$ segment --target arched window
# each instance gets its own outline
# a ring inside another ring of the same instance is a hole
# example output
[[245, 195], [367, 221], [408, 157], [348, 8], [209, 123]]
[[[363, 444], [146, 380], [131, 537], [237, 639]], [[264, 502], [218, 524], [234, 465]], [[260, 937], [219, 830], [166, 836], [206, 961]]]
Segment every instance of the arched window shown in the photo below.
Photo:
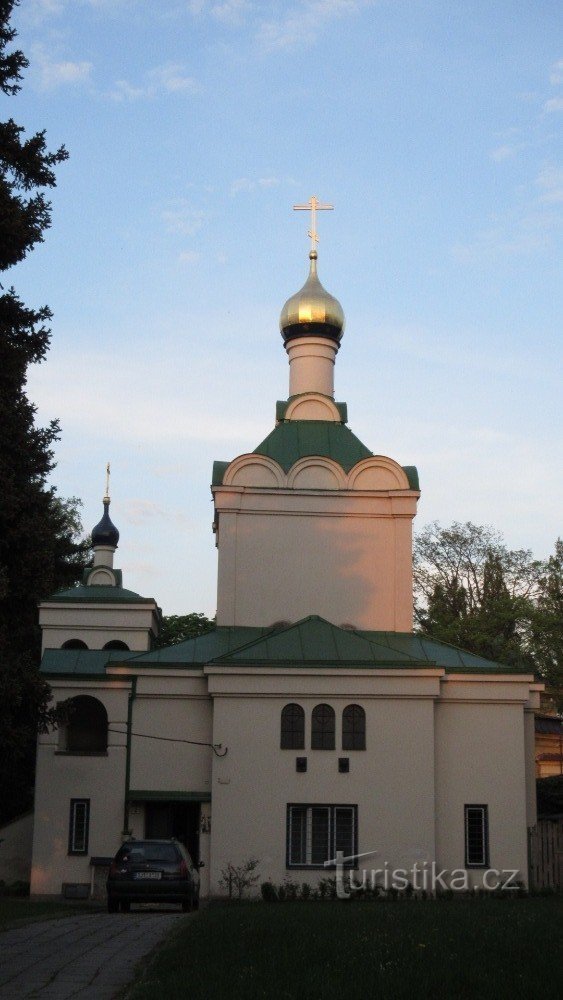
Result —
[[346, 707], [343, 711], [342, 726], [342, 750], [366, 750], [366, 719], [364, 710], [360, 705], [352, 704]]
[[333, 750], [335, 747], [335, 713], [333, 708], [326, 704], [319, 704], [313, 709], [312, 718], [312, 724], [311, 745], [312, 749], [318, 749]]
[[108, 723], [107, 713], [103, 704], [96, 698], [89, 696], [77, 696], [69, 701], [66, 707], [67, 718], [66, 731], [66, 748], [68, 752], [98, 753], [107, 751]]
[[282, 749], [304, 749], [305, 743], [305, 716], [303, 708], [299, 705], [294, 703], [289, 703], [282, 709], [281, 718], [281, 740], [280, 745]]
[[129, 651], [129, 646], [124, 642], [120, 640], [113, 640], [106, 643], [103, 647], [104, 650], [122, 650]]
[[83, 641], [79, 639], [71, 639], [64, 642], [61, 648], [63, 649], [78, 650], [84, 650], [88, 649], [87, 644]]

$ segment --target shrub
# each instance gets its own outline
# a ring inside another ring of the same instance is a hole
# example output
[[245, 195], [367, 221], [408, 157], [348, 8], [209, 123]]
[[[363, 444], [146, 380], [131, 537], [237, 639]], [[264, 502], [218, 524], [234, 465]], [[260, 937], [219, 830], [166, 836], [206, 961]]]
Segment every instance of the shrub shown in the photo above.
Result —
[[278, 893], [274, 885], [271, 880], [261, 883], [261, 893], [263, 901], [268, 902], [273, 902], [278, 901]]

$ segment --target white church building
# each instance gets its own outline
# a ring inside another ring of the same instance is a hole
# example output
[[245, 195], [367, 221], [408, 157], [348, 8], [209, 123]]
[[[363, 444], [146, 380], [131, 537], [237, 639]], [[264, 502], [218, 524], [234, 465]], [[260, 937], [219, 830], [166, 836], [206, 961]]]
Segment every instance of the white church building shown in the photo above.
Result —
[[211, 633], [164, 649], [153, 648], [161, 620], [157, 602], [126, 589], [114, 561], [119, 535], [109, 516], [109, 497], [105, 496], [103, 518], [93, 531], [94, 563], [79, 586], [54, 594], [39, 607], [44, 649], [41, 670], [51, 685], [55, 702], [68, 704], [67, 723], [38, 739], [31, 894], [88, 894], [99, 889], [109, 862], [125, 837], [175, 837], [184, 841], [202, 867], [202, 894], [219, 895], [222, 869], [256, 858], [262, 880], [316, 883], [338, 850], [348, 857], [375, 851], [367, 866], [412, 871], [415, 864], [468, 872], [469, 884], [479, 885], [485, 870], [516, 871], [519, 882], [528, 880], [527, 831], [535, 822], [534, 715], [540, 689], [532, 676], [413, 633], [412, 526], [420, 493], [417, 470], [371, 451], [347, 426], [347, 405], [334, 400], [333, 374], [345, 323], [342, 308], [317, 279], [314, 200], [309, 276], [303, 288], [284, 304], [279, 325], [289, 361], [289, 399], [277, 403], [274, 430], [252, 451], [213, 466], [214, 531], [218, 552], [217, 626]]

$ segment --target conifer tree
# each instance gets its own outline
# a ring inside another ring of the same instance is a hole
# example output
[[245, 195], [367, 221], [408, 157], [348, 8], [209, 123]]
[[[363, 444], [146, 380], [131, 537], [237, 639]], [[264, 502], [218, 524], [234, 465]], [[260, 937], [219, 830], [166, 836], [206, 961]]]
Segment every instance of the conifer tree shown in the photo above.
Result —
[[[0, 742], [0, 823], [31, 805], [36, 731], [49, 720], [49, 689], [38, 673], [40, 642], [36, 603], [61, 586], [72, 584], [82, 572], [88, 547], [80, 540], [79, 500], [61, 500], [47, 480], [54, 466], [52, 446], [61, 433], [56, 419], [43, 429], [35, 424], [35, 408], [26, 395], [27, 366], [43, 361], [49, 348], [51, 311], [45, 306], [37, 309], [26, 307], [12, 286], [7, 288], [0, 277]], [[50, 206], [44, 191], [55, 186], [54, 168], [68, 157], [64, 147], [49, 153], [44, 131], [26, 137], [24, 128], [11, 119], [0, 123], [0, 270], [3, 274], [23, 259], [42, 238], [51, 221]], [[0, 0], [0, 89], [7, 98], [18, 94], [23, 71], [29, 63], [22, 52], [12, 47], [16, 32], [8, 23], [18, 0]]]

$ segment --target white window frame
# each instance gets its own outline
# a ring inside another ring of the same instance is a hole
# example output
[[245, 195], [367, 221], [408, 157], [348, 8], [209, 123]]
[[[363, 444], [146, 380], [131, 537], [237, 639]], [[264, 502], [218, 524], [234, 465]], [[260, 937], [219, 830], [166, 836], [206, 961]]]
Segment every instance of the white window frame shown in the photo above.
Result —
[[[485, 804], [466, 804], [464, 807], [464, 831], [465, 853], [465, 868], [487, 868], [489, 865], [489, 851], [488, 806]], [[469, 821], [470, 813], [476, 813], [480, 813], [480, 851], [478, 860], [469, 838]]]
[[[84, 855], [88, 853], [90, 810], [90, 799], [82, 798], [73, 798], [70, 802], [69, 834], [68, 851], [68, 855]], [[83, 810], [81, 826], [82, 826], [83, 834], [81, 838], [78, 837], [77, 830], [78, 825], [77, 820], [79, 810]]]
[[[336, 844], [336, 824], [339, 811], [344, 811], [351, 816], [351, 850], [346, 849], [345, 856], [353, 857], [357, 852], [357, 804], [296, 803], [287, 803], [286, 857], [286, 868], [291, 869], [325, 869], [324, 862], [313, 861], [313, 810], [326, 810], [328, 821], [328, 852], [327, 861], [335, 858]], [[305, 860], [294, 861], [292, 854], [293, 814], [295, 809], [306, 810], [305, 851]], [[345, 862], [345, 867], [353, 868], [354, 864], [352, 860]]]

